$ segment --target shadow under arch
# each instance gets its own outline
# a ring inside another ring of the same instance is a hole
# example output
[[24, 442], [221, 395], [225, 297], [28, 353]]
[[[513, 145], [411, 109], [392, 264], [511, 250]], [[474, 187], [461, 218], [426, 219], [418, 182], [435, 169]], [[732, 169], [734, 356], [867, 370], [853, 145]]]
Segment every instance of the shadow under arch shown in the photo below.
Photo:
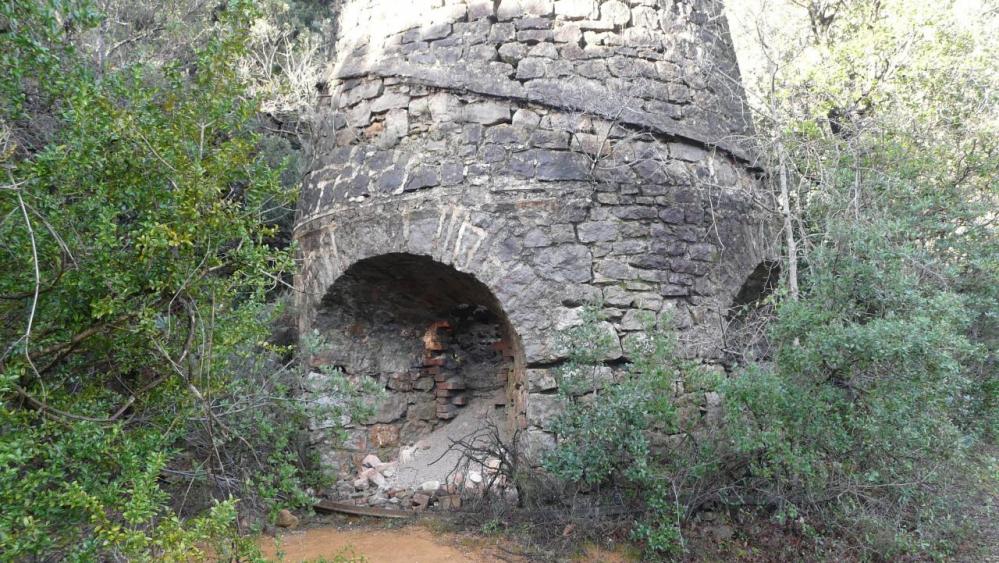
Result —
[[519, 338], [493, 292], [476, 277], [426, 256], [404, 253], [387, 253], [359, 260], [347, 268], [329, 287], [318, 306], [313, 327], [322, 337], [322, 346], [311, 358], [313, 366], [337, 366], [350, 377], [375, 379], [386, 391], [386, 399], [377, 403], [374, 417], [356, 425], [345, 449], [349, 454], [376, 453], [384, 460], [397, 459], [400, 449], [437, 435], [446, 424], [488, 411], [509, 432], [526, 425], [526, 387], [524, 379], [524, 356]]

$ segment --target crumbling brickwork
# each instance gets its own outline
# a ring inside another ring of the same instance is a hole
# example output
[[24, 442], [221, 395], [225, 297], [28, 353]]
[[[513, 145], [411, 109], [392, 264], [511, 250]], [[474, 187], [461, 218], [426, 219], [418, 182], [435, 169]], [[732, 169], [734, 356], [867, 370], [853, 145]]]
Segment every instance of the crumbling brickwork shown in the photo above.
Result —
[[[397, 384], [400, 373], [426, 369], [422, 339], [434, 321], [454, 323], [452, 312], [460, 305], [487, 308], [501, 324], [496, 341], [508, 360], [499, 362], [509, 420], [543, 445], [547, 398], [555, 388], [548, 370], [562, 359], [557, 331], [578, 322], [582, 306], [599, 302], [608, 317], [602, 328], [619, 340], [642, 328], [642, 312], [671, 320], [681, 332], [684, 353], [716, 363], [722, 356], [725, 315], [750, 274], [773, 257], [773, 234], [746, 139], [751, 134], [737, 64], [718, 0], [345, 0], [341, 7], [336, 61], [322, 107], [326, 117], [319, 133], [317, 162], [302, 188], [295, 233], [303, 258], [298, 281], [303, 334], [317, 328], [334, 337], [331, 363]], [[374, 268], [384, 274], [363, 285], [378, 294], [370, 302], [425, 309], [428, 315], [334, 311], [329, 298], [341, 280]], [[386, 353], [403, 348], [398, 366], [373, 366], [369, 356]], [[444, 419], [455, 405], [447, 395], [433, 414]], [[622, 360], [620, 346], [606, 361]], [[388, 424], [406, 425], [402, 415]], [[410, 344], [387, 344], [393, 337]]]

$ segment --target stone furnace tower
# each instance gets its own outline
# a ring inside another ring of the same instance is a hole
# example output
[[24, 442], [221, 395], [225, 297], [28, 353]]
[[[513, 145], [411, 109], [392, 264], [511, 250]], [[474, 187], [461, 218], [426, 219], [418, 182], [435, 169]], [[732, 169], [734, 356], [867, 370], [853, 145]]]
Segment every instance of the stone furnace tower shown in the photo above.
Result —
[[[350, 376], [375, 378], [387, 391], [370, 420], [353, 422], [345, 448], [325, 455], [332, 471], [353, 472], [345, 460], [376, 451], [386, 460], [417, 443], [431, 448], [435, 435], [450, 426], [499, 413], [506, 429], [518, 428], [533, 448], [551, 444], [546, 429], [556, 408], [552, 370], [563, 358], [558, 331], [578, 323], [584, 306], [598, 303], [607, 319], [599, 326], [616, 344], [643, 327], [642, 317], [669, 318], [679, 331], [684, 354], [720, 364], [729, 309], [760, 288], [773, 259], [773, 233], [763, 208], [757, 172], [743, 142], [751, 131], [737, 64], [719, 0], [342, 0], [339, 33], [315, 165], [303, 186], [295, 229], [302, 260], [298, 281], [302, 335], [318, 333], [323, 339], [311, 359], [313, 367], [337, 366]], [[627, 359], [620, 345], [605, 358], [610, 367]]]

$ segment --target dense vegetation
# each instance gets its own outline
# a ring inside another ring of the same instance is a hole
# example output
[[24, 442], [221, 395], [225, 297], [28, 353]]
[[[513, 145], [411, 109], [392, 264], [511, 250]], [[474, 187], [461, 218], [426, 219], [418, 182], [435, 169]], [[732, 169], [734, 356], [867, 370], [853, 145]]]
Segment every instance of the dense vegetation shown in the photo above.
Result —
[[[755, 509], [811, 541], [817, 555], [833, 558], [947, 557], [965, 543], [995, 541], [987, 523], [997, 498], [995, 442], [999, 434], [999, 373], [996, 368], [999, 300], [999, 243], [995, 224], [999, 200], [999, 114], [994, 98], [998, 85], [995, 7], [962, 13], [950, 2], [793, 2], [807, 9], [806, 28], [786, 30], [788, 12], [771, 11], [748, 30], [759, 44], [761, 84], [753, 89], [761, 149], [783, 220], [784, 276], [779, 292], [756, 304], [753, 318], [767, 338], [746, 348], [730, 378], [711, 381], [661, 352], [669, 334], [650, 332], [651, 347], [636, 351], [623, 383], [611, 392], [598, 393], [583, 409], [570, 409], [560, 422], [561, 445], [547, 463], [555, 472], [586, 487], [613, 481], [646, 497], [646, 515], [636, 528], [655, 556], [674, 555], [683, 549], [682, 527], [701, 511]], [[709, 434], [676, 426], [677, 403], [663, 405], [673, 386], [693, 384], [724, 397], [724, 422]], [[659, 426], [683, 438], [654, 456], [647, 431]], [[592, 441], [604, 439], [608, 457], [580, 451]], [[570, 334], [581, 351], [593, 342], [583, 334]], [[571, 382], [578, 369], [573, 366], [563, 378]], [[586, 351], [573, 364], [588, 365]]]
[[[247, 517], [309, 502], [309, 488], [325, 484], [298, 444], [308, 420], [336, 415], [294, 400], [298, 366], [273, 330], [292, 263], [286, 230], [297, 178], [308, 165], [310, 120], [328, 16], [323, 4], [237, 1], [228, 3], [52, 0], [0, 3], [0, 499], [0, 558], [87, 559], [200, 558], [207, 547], [220, 557], [253, 557], [252, 543], [239, 539], [253, 524]], [[999, 38], [999, 9], [987, 1], [962, 14], [950, 2], [886, 0], [797, 0], [771, 8], [752, 31], [758, 64], [749, 75], [759, 146], [783, 224], [782, 285], [752, 312], [767, 343], [754, 342], [728, 378], [681, 358], [667, 327], [652, 328], [628, 350], [632, 361], [620, 383], [604, 389], [595, 360], [600, 343], [586, 325], [568, 335], [577, 352], [563, 370], [560, 392], [568, 408], [556, 425], [561, 445], [544, 461], [550, 471], [587, 493], [610, 483], [635, 494], [644, 508], [633, 529], [652, 557], [679, 556], [687, 547], [683, 533], [704, 511], [751, 510], [808, 539], [818, 554], [838, 558], [945, 557], [972, 539], [997, 498], [996, 440], [999, 436], [999, 240], [996, 235], [999, 164]], [[675, 401], [677, 387], [724, 398], [710, 432], [686, 424], [690, 406]], [[348, 398], [356, 392], [344, 379], [332, 378], [335, 393]], [[663, 432], [682, 438], [657, 443]]]
[[137, 559], [194, 557], [208, 546], [219, 556], [252, 553], [251, 543], [237, 541], [237, 516], [308, 502], [305, 487], [320, 477], [307, 475], [296, 441], [314, 406], [288, 399], [296, 377], [286, 349], [271, 343], [271, 320], [281, 313], [272, 296], [293, 266], [281, 229], [294, 198], [288, 136], [266, 136], [260, 100], [250, 90], [273, 84], [252, 73], [255, 37], [245, 32], [261, 16], [252, 3], [239, 1], [195, 11], [199, 3], [157, 13], [142, 5], [74, 2], [5, 2], [0, 8], [0, 164], [4, 178], [0, 188], [0, 430], [0, 552], [3, 558]]

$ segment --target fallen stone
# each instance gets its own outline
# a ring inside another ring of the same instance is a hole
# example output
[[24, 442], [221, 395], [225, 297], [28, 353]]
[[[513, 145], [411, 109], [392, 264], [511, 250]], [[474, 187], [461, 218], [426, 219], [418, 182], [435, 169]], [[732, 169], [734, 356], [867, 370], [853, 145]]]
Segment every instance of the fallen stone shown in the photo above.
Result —
[[387, 487], [387, 481], [385, 477], [380, 473], [373, 469], [369, 469], [370, 472], [367, 477], [372, 484], [376, 485], [379, 489], [383, 489]]
[[382, 463], [374, 467], [380, 473], [386, 477], [392, 477], [396, 472], [398, 462], [391, 462], [387, 463]]
[[432, 496], [420, 493], [419, 493], [413, 495], [411, 502], [414, 509], [419, 512], [425, 510], [428, 506]]
[[732, 527], [724, 524], [721, 524], [714, 527], [711, 531], [712, 535], [719, 541], [727, 541], [732, 539], [734, 535], [734, 531]]
[[441, 487], [441, 482], [437, 480], [429, 480], [424, 482], [419, 486], [419, 490], [424, 492], [431, 493], [435, 492]]
[[386, 447], [394, 447], [399, 445], [400, 430], [398, 426], [387, 424], [374, 424], [369, 431], [369, 439], [372, 446], [377, 448]]
[[333, 498], [347, 497], [355, 492], [355, 488], [352, 483], [341, 481], [336, 484], [335, 492], [330, 495], [332, 499]]
[[352, 483], [355, 490], [359, 491], [363, 491], [369, 489], [369, 479], [365, 476], [359, 476], [358, 478], [354, 479]]
[[292, 529], [297, 527], [299, 523], [299, 518], [294, 515], [287, 509], [281, 509], [277, 515], [276, 526], [283, 528], [288, 528]]
[[462, 501], [460, 496], [455, 494], [450, 494], [439, 497], [439, 503], [440, 507], [446, 510], [455, 510], [461, 508]]

